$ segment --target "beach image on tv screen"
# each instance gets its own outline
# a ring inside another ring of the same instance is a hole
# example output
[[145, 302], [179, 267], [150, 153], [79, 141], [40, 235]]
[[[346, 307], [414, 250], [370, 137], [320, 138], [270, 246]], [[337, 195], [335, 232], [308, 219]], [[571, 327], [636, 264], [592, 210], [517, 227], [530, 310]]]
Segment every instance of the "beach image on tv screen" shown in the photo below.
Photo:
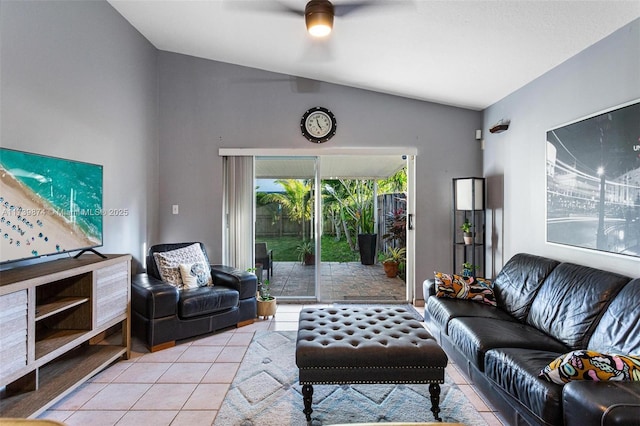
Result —
[[103, 219], [102, 200], [102, 166], [6, 149], [0, 149], [0, 262], [30, 258], [99, 246], [102, 244], [102, 223]]

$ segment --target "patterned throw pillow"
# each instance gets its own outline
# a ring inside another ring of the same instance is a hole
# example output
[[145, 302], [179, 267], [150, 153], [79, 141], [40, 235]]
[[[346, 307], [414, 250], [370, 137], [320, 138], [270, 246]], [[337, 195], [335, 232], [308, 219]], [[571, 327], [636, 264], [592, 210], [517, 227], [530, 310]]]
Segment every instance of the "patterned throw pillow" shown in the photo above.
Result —
[[[181, 264], [190, 264], [200, 262], [206, 265], [207, 263], [205, 257], [199, 244], [195, 242], [193, 245], [170, 251], [154, 253], [154, 258], [162, 280], [179, 288], [183, 288], [183, 282], [179, 266]], [[211, 283], [211, 277], [210, 272], [207, 268], [208, 282]]]
[[562, 355], [558, 357], [540, 371], [539, 377], [543, 377], [551, 382], [562, 385], [570, 381], [577, 380], [608, 381], [640, 381], [640, 357], [626, 355], [608, 354], [587, 350], [577, 350]]
[[487, 304], [492, 306], [496, 306], [495, 297], [490, 280], [483, 278], [464, 277], [453, 274], [446, 274], [439, 272], [435, 272], [436, 290], [436, 297], [447, 298], [465, 299]]
[[181, 264], [179, 265], [181, 277], [183, 282], [183, 288], [197, 288], [212, 285], [209, 266], [202, 262], [196, 262], [189, 264]]

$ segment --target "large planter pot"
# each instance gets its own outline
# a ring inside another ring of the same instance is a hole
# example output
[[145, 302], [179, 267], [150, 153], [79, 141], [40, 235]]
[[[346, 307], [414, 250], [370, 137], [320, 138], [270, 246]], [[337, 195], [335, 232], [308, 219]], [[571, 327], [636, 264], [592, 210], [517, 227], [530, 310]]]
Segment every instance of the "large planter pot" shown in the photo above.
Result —
[[361, 263], [364, 265], [373, 265], [375, 262], [375, 258], [377, 242], [377, 234], [358, 234], [358, 241]]
[[313, 254], [305, 254], [303, 262], [303, 265], [307, 266], [311, 266], [315, 265], [315, 255]]
[[270, 316], [275, 316], [276, 311], [277, 307], [276, 302], [276, 298], [268, 301], [264, 301], [258, 298], [257, 301], [257, 316], [260, 317], [266, 318]]
[[398, 262], [391, 261], [383, 262], [383, 266], [386, 276], [390, 278], [395, 278], [398, 274], [398, 266], [399, 266]]

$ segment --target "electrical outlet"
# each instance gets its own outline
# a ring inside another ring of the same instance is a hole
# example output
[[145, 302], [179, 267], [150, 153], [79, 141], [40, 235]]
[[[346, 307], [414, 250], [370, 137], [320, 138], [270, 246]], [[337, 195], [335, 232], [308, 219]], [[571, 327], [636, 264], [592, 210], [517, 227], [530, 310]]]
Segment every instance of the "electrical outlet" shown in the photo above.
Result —
[[178, 206], [177, 204], [172, 206], [172, 213], [175, 215], [179, 214], [179, 204]]

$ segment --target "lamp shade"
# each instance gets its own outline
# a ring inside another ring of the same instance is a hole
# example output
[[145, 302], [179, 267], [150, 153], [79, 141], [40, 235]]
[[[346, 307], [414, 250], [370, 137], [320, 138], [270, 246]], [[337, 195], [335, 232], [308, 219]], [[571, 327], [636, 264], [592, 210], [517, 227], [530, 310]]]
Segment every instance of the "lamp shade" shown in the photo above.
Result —
[[454, 179], [455, 203], [456, 210], [484, 210], [484, 178], [471, 178], [462, 178]]

